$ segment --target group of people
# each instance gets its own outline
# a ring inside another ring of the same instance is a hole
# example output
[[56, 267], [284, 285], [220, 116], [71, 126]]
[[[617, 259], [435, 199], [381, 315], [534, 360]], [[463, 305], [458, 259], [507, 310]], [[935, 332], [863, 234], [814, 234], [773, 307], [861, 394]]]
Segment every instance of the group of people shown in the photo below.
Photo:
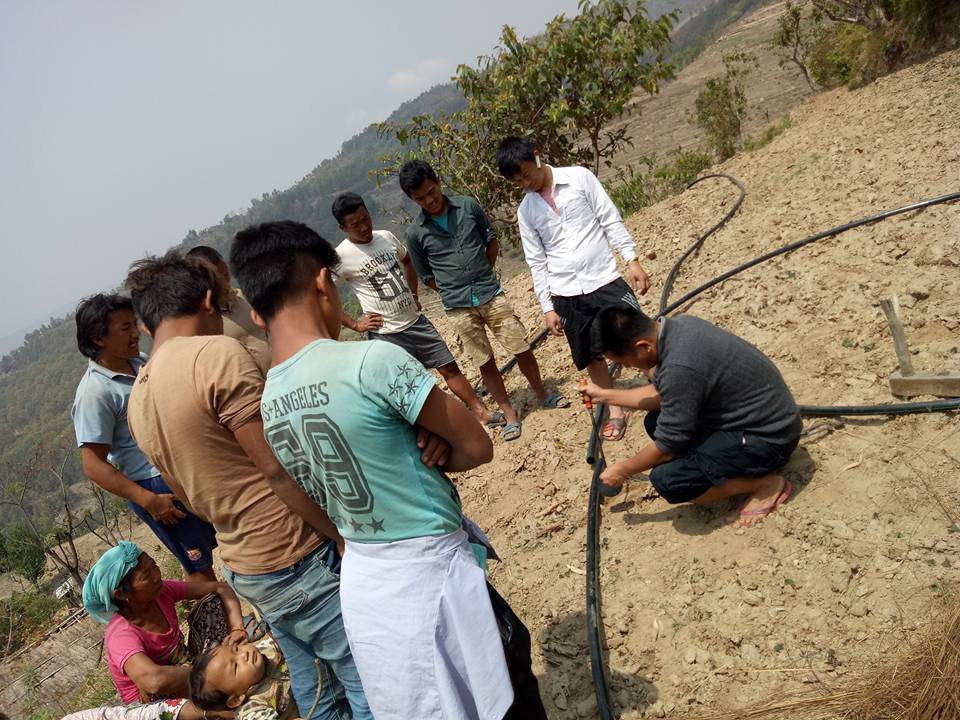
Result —
[[[452, 474], [488, 463], [494, 454], [487, 428], [498, 428], [505, 442], [519, 438], [523, 428], [498, 371], [487, 331], [512, 354], [543, 408], [569, 407], [569, 399], [545, 386], [525, 330], [493, 270], [500, 251], [492, 223], [474, 198], [446, 195], [430, 164], [415, 159], [400, 169], [400, 188], [421, 208], [401, 242], [389, 231], [375, 229], [362, 197], [344, 192], [331, 209], [346, 238], [335, 247], [300, 222], [269, 222], [237, 232], [226, 263], [212, 247], [145, 258], [133, 265], [126, 281], [129, 297], [99, 294], [77, 308], [78, 347], [91, 361], [77, 391], [73, 415], [85, 471], [96, 484], [126, 499], [183, 565], [186, 581], [161, 581], [154, 561], [133, 545], [110, 549], [94, 566], [84, 586], [84, 603], [95, 617], [109, 623], [105, 649], [121, 698], [144, 720], [172, 712], [181, 719], [242, 716], [251, 687], [262, 684], [268, 666], [248, 639], [237, 596], [253, 605], [282, 653], [297, 708], [308, 718], [378, 718], [546, 718], [530, 659], [530, 634], [486, 579], [486, 563], [497, 554], [480, 528], [464, 515]], [[622, 218], [594, 174], [581, 167], [551, 167], [526, 138], [509, 137], [499, 147], [496, 160], [502, 176], [527, 192], [517, 212], [523, 250], [549, 333], [566, 337], [575, 366], [591, 378], [582, 392], [609, 407], [601, 430], [606, 441], [623, 439], [631, 409], [644, 410], [652, 442], [634, 457], [607, 467], [601, 479], [611, 488], [644, 471], [668, 502], [705, 502], [746, 494], [737, 522], [748, 524], [787, 501], [791, 485], [776, 473], [796, 445], [800, 425], [795, 403], [775, 366], [750, 344], [695, 317], [651, 319], [635, 298], [651, 286]], [[225, 607], [224, 644], [177, 668], [179, 634], [174, 603], [216, 592]], [[435, 289], [469, 359], [476, 364], [497, 407], [492, 413], [475, 393], [436, 329], [420, 311], [419, 284]], [[648, 371], [651, 383], [635, 390], [614, 390], [604, 357]], [[364, 313], [356, 319], [343, 312], [337, 283], [348, 283]], [[342, 326], [367, 333], [367, 342], [337, 342]], [[139, 352], [138, 320], [153, 340], [150, 358]], [[212, 550], [219, 545], [224, 584], [214, 577]], [[437, 369], [452, 394], [439, 389], [429, 369]], [[628, 284], [620, 275], [614, 251], [625, 261]]]

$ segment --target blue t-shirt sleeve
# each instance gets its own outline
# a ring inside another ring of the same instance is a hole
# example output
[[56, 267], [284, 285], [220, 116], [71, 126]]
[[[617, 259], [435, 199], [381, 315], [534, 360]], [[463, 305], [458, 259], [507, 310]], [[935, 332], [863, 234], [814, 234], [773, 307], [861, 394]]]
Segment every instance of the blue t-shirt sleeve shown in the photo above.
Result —
[[426, 368], [402, 348], [387, 342], [369, 341], [369, 346], [362, 360], [359, 377], [361, 389], [364, 395], [383, 407], [390, 408], [411, 424], [415, 423], [431, 390], [435, 387], [434, 378]]
[[91, 383], [83, 383], [79, 389], [72, 410], [72, 415], [78, 448], [86, 443], [112, 445], [114, 438], [114, 432], [119, 413], [115, 400], [106, 390]]

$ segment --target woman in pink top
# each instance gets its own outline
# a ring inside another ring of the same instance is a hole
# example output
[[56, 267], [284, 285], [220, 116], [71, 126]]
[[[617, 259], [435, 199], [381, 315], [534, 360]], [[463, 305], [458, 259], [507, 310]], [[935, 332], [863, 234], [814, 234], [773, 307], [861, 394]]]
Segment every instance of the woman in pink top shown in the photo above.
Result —
[[[215, 592], [223, 602], [230, 629], [224, 644], [237, 644], [246, 641], [239, 600], [227, 583], [206, 581], [164, 581], [154, 560], [135, 544], [123, 541], [119, 545], [105, 552], [92, 568], [83, 585], [83, 603], [90, 615], [107, 626], [104, 643], [109, 666], [121, 700], [126, 704], [151, 701], [158, 698], [186, 698], [190, 665], [175, 664], [185, 659], [176, 605], [180, 600], [202, 598]], [[179, 720], [204, 717], [203, 712], [188, 703], [179, 711]], [[220, 717], [215, 713], [207, 713], [206, 718]]]

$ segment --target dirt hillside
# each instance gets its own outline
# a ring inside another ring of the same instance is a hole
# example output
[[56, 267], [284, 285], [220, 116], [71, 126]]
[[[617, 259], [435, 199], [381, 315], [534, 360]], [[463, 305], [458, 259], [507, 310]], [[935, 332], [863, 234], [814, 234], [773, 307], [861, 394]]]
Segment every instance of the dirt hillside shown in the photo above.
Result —
[[780, 66], [780, 57], [771, 47], [772, 38], [777, 28], [777, 22], [785, 7], [784, 2], [775, 2], [752, 13], [732, 26], [691, 63], [678, 72], [675, 78], [661, 87], [658, 94], [652, 96], [639, 88], [631, 102], [632, 111], [610, 125], [611, 129], [625, 124], [634, 143], [615, 157], [613, 167], [602, 171], [602, 178], [638, 161], [650, 153], [663, 155], [681, 147], [687, 149], [702, 143], [705, 133], [686, 119], [693, 111], [695, 98], [709, 78], [723, 76], [723, 55], [739, 51], [751, 53], [757, 57], [757, 66], [751, 70], [746, 86], [749, 109], [744, 128], [745, 133], [752, 135], [775, 122], [812, 92], [793, 65]]
[[[872, 659], [892, 655], [956, 594], [959, 534], [950, 531], [960, 513], [960, 427], [955, 416], [930, 415], [837, 422], [807, 421], [808, 434], [786, 470], [798, 490], [789, 504], [754, 530], [732, 530], [722, 523], [731, 506], [702, 509], [669, 506], [637, 482], [626, 502], [603, 512], [602, 587], [614, 702], [624, 718], [657, 717], [688, 718], [709, 711], [746, 707], [804, 689], [836, 687]], [[877, 302], [891, 293], [900, 295], [916, 369], [960, 368], [960, 205], [941, 206], [844, 235], [759, 267], [709, 292], [685, 309], [745, 336], [777, 361], [801, 403], [889, 402], [886, 377], [897, 363]], [[717, 169], [738, 176], [750, 192], [739, 214], [688, 263], [674, 296], [727, 268], [786, 242], [852, 219], [960, 189], [960, 53], [951, 53], [853, 92], [842, 90], [816, 95], [791, 111], [794, 125], [765, 148], [736, 157]], [[584, 543], [589, 470], [583, 459], [590, 421], [580, 409], [540, 411], [516, 370], [508, 376], [508, 388], [524, 416], [523, 438], [510, 444], [497, 440], [494, 463], [457, 478], [467, 512], [486, 528], [506, 562], [493, 566], [492, 580], [530, 627], [534, 640], [534, 663], [551, 718], [596, 717], [584, 622]], [[652, 312], [667, 270], [693, 237], [717, 221], [736, 196], [729, 186], [717, 180], [647, 209], [627, 221], [656, 283], [643, 305]], [[76, 631], [32, 652], [31, 663], [50, 662], [72, 643], [84, 657], [63, 656], [83, 675], [96, 664], [95, 625], [88, 619]], [[564, 340], [552, 338], [536, 351], [546, 378], [572, 397], [576, 378]], [[542, 325], [526, 274], [506, 283], [532, 336]], [[637, 420], [622, 443], [606, 446], [611, 461], [636, 451], [646, 440]], [[21, 695], [21, 667], [9, 666], [3, 674], [5, 710]], [[45, 682], [40, 692], [70, 693], [67, 677]], [[449, 341], [455, 337], [442, 315], [430, 314]]]
[[[798, 489], [790, 503], [755, 530], [732, 530], [722, 523], [731, 506], [713, 508], [671, 507], [637, 483], [627, 502], [603, 513], [602, 586], [613, 695], [622, 717], [690, 717], [704, 712], [750, 706], [815, 686], [833, 688], [870, 661], [897, 652], [957, 590], [956, 557], [960, 536], [951, 530], [960, 514], [960, 427], [955, 414], [827, 422], [813, 419], [786, 472]], [[886, 379], [897, 363], [878, 300], [898, 293], [917, 370], [960, 369], [960, 205], [933, 208], [852, 232], [761, 266], [711, 291], [685, 309], [750, 339], [778, 363], [800, 402], [821, 404], [891, 402]], [[715, 168], [739, 177], [750, 192], [739, 214], [685, 267], [673, 296], [751, 257], [819, 230], [960, 188], [960, 53], [950, 53], [856, 91], [838, 90], [814, 96], [792, 111], [793, 127], [768, 145]], [[494, 463], [458, 478], [467, 511], [488, 530], [506, 562], [493, 568], [492, 580], [530, 626], [534, 636], [535, 665], [552, 718], [594, 717], [596, 712], [585, 639], [583, 567], [588, 469], [583, 460], [590, 421], [580, 410], [539, 411], [516, 370], [507, 385], [525, 414], [522, 439], [510, 444], [497, 441]], [[729, 184], [716, 180], [645, 210], [627, 221], [656, 283], [643, 305], [654, 312], [661, 284], [672, 262], [697, 234], [716, 222], [736, 196]], [[563, 340], [552, 338], [537, 351], [545, 376], [572, 396], [576, 377]], [[506, 284], [532, 335], [541, 320], [525, 274]], [[635, 452], [646, 440], [637, 420], [623, 442], [606, 447], [611, 461]], [[448, 339], [454, 337], [442, 315], [432, 318]]]

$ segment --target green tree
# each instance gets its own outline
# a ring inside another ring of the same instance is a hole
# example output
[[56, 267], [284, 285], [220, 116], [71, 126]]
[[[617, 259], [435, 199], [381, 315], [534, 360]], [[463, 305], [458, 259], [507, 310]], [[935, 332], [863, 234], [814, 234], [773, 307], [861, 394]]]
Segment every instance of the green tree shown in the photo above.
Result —
[[459, 66], [454, 80], [467, 100], [467, 108], [444, 116], [416, 116], [406, 123], [387, 122], [379, 125], [380, 134], [395, 138], [402, 147], [400, 152], [383, 157], [384, 166], [376, 173], [380, 182], [396, 173], [401, 163], [415, 156], [429, 160], [446, 185], [456, 192], [475, 196], [497, 223], [511, 225], [517, 194], [500, 176], [495, 165], [496, 146], [505, 135], [531, 135], [545, 156], [556, 161], [587, 164], [596, 171], [630, 141], [625, 125], [610, 129], [609, 122], [625, 113], [637, 85], [653, 94], [672, 71], [664, 59], [676, 14], [669, 14], [650, 21], [641, 5], [618, 0], [601, 0], [595, 4], [581, 0], [577, 17], [568, 19], [561, 14], [549, 22], [541, 35], [523, 41], [511, 26], [505, 26], [495, 53], [481, 58], [477, 67]]
[[741, 141], [743, 124], [747, 113], [747, 100], [744, 86], [744, 82], [752, 67], [756, 66], [756, 56], [750, 53], [736, 52], [724, 56], [723, 61], [725, 71], [723, 76], [709, 79], [695, 100], [695, 112], [690, 121], [706, 132], [708, 142], [721, 162], [735, 155]]
[[523, 42], [512, 27], [505, 26], [496, 52], [480, 59], [478, 68], [460, 65], [455, 79], [470, 104], [467, 110], [483, 118], [485, 125], [497, 131], [498, 138], [506, 134], [532, 134], [547, 157], [583, 163], [598, 172], [601, 164], [630, 141], [624, 127], [605, 129], [611, 120], [623, 115], [637, 85], [652, 94], [658, 91], [660, 81], [671, 76], [670, 67], [664, 60], [676, 14], [667, 14], [654, 21], [648, 19], [642, 3], [635, 5], [621, 0], [601, 0], [595, 4], [580, 0], [578, 16], [568, 20], [562, 14], [549, 22], [541, 35]]
[[35, 588], [39, 590], [39, 581], [45, 571], [45, 554], [29, 531], [23, 525], [16, 525], [0, 534], [0, 570], [13, 573], [31, 583]]

